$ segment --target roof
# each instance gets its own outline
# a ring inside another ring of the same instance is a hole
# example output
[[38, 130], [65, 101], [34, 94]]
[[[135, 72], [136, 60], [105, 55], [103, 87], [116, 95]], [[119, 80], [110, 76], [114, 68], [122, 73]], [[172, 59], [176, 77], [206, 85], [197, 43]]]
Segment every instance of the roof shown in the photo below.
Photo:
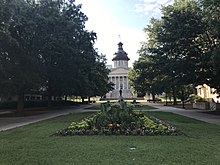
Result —
[[123, 49], [122, 45], [124, 44], [120, 42], [118, 44], [118, 53], [117, 51], [114, 55], [116, 56], [111, 60], [113, 61], [120, 60], [124, 60], [129, 61], [130, 60], [127, 55], [127, 54]]

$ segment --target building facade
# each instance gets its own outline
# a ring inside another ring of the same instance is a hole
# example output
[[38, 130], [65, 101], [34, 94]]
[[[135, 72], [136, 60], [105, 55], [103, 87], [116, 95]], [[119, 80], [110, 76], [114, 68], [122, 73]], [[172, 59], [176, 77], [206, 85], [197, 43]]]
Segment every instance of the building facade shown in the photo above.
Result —
[[123, 45], [120, 41], [118, 44], [118, 50], [114, 55], [113, 59], [112, 60], [114, 63], [114, 65], [108, 77], [109, 77], [109, 81], [113, 83], [114, 84], [113, 88], [114, 88], [113, 90], [106, 94], [106, 98], [109, 99], [118, 99], [120, 95], [119, 91], [121, 90], [122, 92], [122, 97], [127, 98], [133, 98], [133, 96], [130, 90], [130, 86], [128, 82], [128, 71], [129, 73], [128, 61], [130, 60], [127, 55], [127, 54], [123, 49]]
[[202, 84], [204, 85], [199, 85], [196, 87], [197, 91], [197, 95], [207, 100], [207, 101], [211, 101], [212, 100], [217, 103], [220, 103], [220, 99], [219, 94], [218, 94], [216, 89], [214, 88], [212, 88], [206, 84]]

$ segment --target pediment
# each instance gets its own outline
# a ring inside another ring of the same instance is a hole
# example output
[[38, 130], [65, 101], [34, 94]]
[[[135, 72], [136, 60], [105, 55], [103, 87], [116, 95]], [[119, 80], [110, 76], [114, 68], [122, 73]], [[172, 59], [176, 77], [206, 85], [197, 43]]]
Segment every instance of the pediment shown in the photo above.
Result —
[[129, 68], [113, 68], [109, 75], [113, 75], [124, 74], [128, 74]]

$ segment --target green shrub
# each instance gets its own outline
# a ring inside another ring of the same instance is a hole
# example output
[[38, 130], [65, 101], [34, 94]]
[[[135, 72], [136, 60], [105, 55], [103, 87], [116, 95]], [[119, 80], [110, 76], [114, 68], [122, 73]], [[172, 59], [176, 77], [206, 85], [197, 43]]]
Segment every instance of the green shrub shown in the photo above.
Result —
[[205, 102], [206, 100], [199, 96], [194, 94], [191, 94], [189, 97], [189, 98], [192, 103], [201, 102]]

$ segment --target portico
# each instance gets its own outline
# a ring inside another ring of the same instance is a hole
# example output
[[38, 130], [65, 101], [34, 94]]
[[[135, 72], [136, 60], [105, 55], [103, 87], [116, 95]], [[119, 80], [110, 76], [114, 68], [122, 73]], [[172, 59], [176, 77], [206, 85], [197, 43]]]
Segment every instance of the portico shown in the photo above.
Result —
[[117, 90], [123, 89], [121, 90], [128, 89], [129, 89], [128, 78], [128, 76], [122, 75], [119, 75], [115, 76], [109, 76], [109, 79], [111, 83], [112, 81], [115, 85], [114, 84], [114, 89], [116, 90], [119, 89]]

